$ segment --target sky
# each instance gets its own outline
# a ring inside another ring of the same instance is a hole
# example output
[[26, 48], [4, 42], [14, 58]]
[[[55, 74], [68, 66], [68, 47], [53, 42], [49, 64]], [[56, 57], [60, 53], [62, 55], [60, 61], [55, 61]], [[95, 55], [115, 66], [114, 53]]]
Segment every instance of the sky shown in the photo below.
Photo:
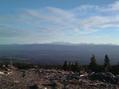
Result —
[[0, 0], [0, 44], [28, 44], [49, 43], [61, 42], [66, 43], [72, 43], [77, 44], [81, 43], [106, 44], [114, 44], [119, 45], [119, 0]]

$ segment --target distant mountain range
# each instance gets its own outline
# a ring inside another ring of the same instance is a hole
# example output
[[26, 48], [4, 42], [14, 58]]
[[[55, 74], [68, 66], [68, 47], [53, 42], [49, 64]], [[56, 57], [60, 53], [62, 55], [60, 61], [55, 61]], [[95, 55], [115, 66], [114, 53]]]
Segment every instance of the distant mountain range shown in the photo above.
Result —
[[108, 55], [110, 59], [112, 64], [118, 63], [119, 61], [119, 46], [115, 45], [102, 45], [86, 44], [28, 44], [24, 45], [0, 45], [0, 57], [10, 57], [21, 58], [25, 59], [34, 63], [49, 64], [60, 64], [64, 62], [64, 60], [71, 61], [79, 61], [80, 64], [85, 64], [89, 63], [90, 59], [90, 57], [94, 54], [96, 57], [98, 63], [103, 63], [104, 58], [105, 54], [109, 54]]

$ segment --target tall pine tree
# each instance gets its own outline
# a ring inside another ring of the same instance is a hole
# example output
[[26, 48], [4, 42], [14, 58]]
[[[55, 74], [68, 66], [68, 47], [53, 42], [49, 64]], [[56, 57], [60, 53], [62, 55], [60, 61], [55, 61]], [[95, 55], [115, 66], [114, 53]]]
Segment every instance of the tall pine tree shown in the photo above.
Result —
[[97, 65], [95, 55], [92, 55], [92, 57], [90, 59], [89, 69], [93, 72], [97, 72]]
[[63, 68], [65, 70], [69, 69], [68, 68], [68, 64], [67, 61], [64, 61]]
[[110, 60], [107, 54], [105, 55], [104, 64], [104, 68], [105, 72], [109, 72], [110, 70]]

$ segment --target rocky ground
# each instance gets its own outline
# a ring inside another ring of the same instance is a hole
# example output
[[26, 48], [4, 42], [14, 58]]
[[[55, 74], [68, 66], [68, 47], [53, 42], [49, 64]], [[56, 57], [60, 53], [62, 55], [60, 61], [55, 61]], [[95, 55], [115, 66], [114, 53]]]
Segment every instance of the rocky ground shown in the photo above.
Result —
[[[61, 70], [49, 69], [50, 70], [42, 69], [38, 69], [20, 70], [16, 69], [16, 70], [5, 71], [1, 71], [0, 74], [0, 89], [119, 89], [119, 85], [115, 76], [109, 73], [107, 74], [101, 73], [99, 74], [93, 73], [89, 75], [90, 74], [79, 75], [78, 73], [74, 73], [70, 71], [71, 72]], [[109, 82], [113, 80], [111, 80], [109, 79], [115, 79], [116, 82]], [[107, 77], [109, 80], [106, 80]], [[106, 77], [101, 77], [104, 76]], [[113, 78], [111, 77], [115, 77]], [[107, 76], [108, 74], [108, 77]]]

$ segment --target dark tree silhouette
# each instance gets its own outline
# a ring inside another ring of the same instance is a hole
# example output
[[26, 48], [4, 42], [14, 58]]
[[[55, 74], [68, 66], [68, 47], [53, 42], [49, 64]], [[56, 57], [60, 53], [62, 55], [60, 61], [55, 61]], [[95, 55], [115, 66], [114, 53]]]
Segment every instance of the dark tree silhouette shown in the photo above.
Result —
[[73, 71], [76, 72], [80, 72], [80, 67], [78, 62], [76, 61], [73, 67]]
[[76, 71], [79, 66], [78, 62], [76, 61], [74, 65], [76, 69]]
[[107, 54], [105, 55], [104, 64], [104, 70], [105, 72], [109, 72], [110, 70], [110, 60]]
[[92, 55], [91, 59], [90, 60], [89, 69], [93, 72], [97, 72], [97, 65], [95, 55]]
[[68, 66], [68, 70], [71, 71], [71, 62], [69, 60]]
[[68, 66], [68, 65], [67, 61], [64, 61], [63, 68], [65, 70], [67, 70]]

